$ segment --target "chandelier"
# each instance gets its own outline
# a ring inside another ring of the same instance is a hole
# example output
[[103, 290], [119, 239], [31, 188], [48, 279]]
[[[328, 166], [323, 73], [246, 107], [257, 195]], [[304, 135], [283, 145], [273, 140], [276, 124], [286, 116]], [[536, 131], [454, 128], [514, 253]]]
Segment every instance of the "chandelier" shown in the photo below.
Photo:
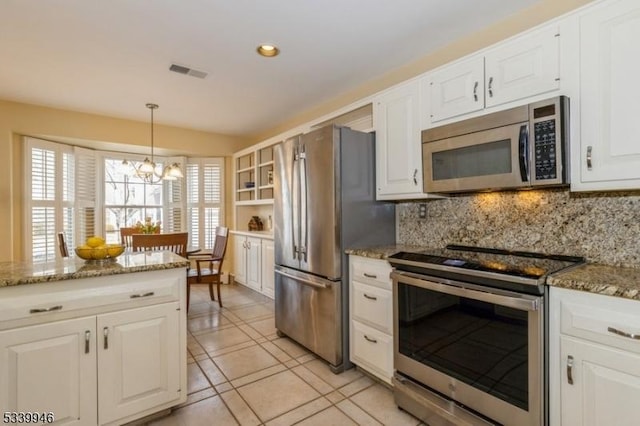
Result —
[[160, 172], [154, 160], [154, 142], [153, 119], [154, 110], [158, 108], [158, 104], [148, 103], [145, 106], [150, 109], [151, 115], [151, 159], [146, 156], [142, 163], [138, 166], [127, 160], [123, 160], [123, 165], [130, 165], [134, 170], [135, 175], [142, 179], [145, 183], [157, 183], [163, 180], [176, 180], [183, 177], [183, 174], [178, 163], [172, 163], [171, 165], [165, 166]]

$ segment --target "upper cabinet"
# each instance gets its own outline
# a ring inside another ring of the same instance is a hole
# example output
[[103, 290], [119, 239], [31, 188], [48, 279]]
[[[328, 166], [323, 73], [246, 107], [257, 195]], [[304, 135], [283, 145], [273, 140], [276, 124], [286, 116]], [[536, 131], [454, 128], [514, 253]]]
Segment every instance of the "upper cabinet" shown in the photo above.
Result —
[[260, 204], [273, 202], [273, 176], [274, 164], [273, 149], [274, 145], [262, 147], [235, 157], [235, 200], [237, 204]]
[[572, 145], [572, 178], [571, 189], [580, 191], [633, 189], [640, 188], [640, 143], [637, 138], [640, 133], [640, 103], [637, 98], [640, 93], [640, 58], [636, 41], [640, 39], [640, 3], [636, 0], [620, 0], [601, 3], [587, 10], [579, 16], [580, 86], [579, 92], [580, 96], [579, 137]]
[[376, 199], [381, 200], [411, 199], [428, 197], [423, 193], [422, 174], [422, 162], [419, 117], [419, 85], [417, 81], [411, 81], [394, 87], [375, 96], [373, 103], [373, 123], [376, 134]]
[[446, 66], [426, 75], [421, 81], [422, 87], [421, 91], [423, 108], [422, 128], [434, 127], [444, 120], [545, 93], [559, 89], [560, 81], [558, 27], [554, 24], [499, 44], [491, 49]]

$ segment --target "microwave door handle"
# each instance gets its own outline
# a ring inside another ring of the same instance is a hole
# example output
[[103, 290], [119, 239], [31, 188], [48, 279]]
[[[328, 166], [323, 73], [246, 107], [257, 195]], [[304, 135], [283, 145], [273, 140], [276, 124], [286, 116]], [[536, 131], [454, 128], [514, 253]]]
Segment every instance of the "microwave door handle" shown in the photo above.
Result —
[[529, 156], [529, 138], [528, 125], [526, 124], [520, 127], [519, 136], [519, 166], [521, 178], [523, 182], [529, 182], [529, 172], [528, 168]]

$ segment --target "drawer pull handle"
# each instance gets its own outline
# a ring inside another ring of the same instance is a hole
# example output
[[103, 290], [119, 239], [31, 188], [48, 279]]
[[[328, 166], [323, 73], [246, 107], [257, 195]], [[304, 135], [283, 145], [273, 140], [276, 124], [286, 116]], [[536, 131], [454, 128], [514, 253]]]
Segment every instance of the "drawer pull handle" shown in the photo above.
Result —
[[369, 337], [366, 335], [364, 335], [364, 338], [368, 341], [372, 343], [377, 343], [377, 340]]
[[109, 346], [108, 339], [109, 331], [108, 327], [104, 327], [103, 330], [103, 347], [106, 351], [107, 350]]
[[90, 350], [90, 343], [91, 333], [88, 329], [86, 332], [85, 330], [85, 354], [88, 354]]
[[42, 308], [30, 309], [30, 313], [41, 313], [48, 312], [57, 311], [62, 309], [62, 305], [58, 305], [48, 308]]
[[588, 146], [587, 149], [586, 160], [587, 164], [587, 168], [588, 170], [592, 170], [592, 146]]
[[368, 278], [377, 279], [377, 275], [375, 274], [363, 273], [364, 276]]
[[574, 360], [573, 356], [569, 355], [567, 358], [567, 378], [568, 384], [573, 385], [574, 381], [573, 382], [572, 371]]
[[620, 336], [625, 337], [636, 340], [640, 340], [640, 335], [638, 334], [634, 334], [625, 332], [617, 329], [613, 327], [609, 327], [607, 328], [608, 332], [613, 333]]
[[363, 293], [364, 297], [370, 300], [376, 301], [377, 299], [377, 297], [368, 295], [369, 294]]
[[148, 293], [134, 294], [129, 297], [131, 298], [137, 298], [153, 296], [154, 294], [154, 292], [146, 292]]

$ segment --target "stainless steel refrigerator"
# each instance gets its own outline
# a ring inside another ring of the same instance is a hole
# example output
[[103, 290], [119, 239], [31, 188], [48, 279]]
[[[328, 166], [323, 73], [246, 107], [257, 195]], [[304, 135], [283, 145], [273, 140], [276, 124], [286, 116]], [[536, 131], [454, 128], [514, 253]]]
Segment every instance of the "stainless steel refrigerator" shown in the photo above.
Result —
[[335, 373], [350, 367], [349, 357], [348, 290], [348, 267], [346, 249], [395, 243], [395, 204], [375, 201], [375, 159], [373, 135], [335, 126], [328, 126], [308, 133], [288, 139], [275, 148], [274, 199], [275, 281], [275, 322], [279, 334], [288, 336], [327, 361]]

